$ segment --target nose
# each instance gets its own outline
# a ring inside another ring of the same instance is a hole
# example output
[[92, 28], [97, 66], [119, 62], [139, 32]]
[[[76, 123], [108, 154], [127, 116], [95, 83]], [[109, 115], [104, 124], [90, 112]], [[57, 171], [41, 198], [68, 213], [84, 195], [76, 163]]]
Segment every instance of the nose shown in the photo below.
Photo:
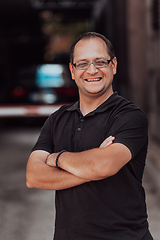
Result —
[[88, 73], [93, 74], [97, 73], [98, 71], [98, 69], [94, 66], [93, 62], [91, 62], [87, 70]]

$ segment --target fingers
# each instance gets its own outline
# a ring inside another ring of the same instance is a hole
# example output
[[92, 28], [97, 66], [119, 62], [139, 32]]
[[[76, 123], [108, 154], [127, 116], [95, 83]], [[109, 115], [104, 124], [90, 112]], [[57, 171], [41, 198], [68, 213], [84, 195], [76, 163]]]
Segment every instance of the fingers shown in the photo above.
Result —
[[53, 153], [51, 154], [47, 157], [47, 158], [45, 163], [50, 166], [53, 167], [57, 166], [55, 165], [55, 161], [57, 154], [58, 153]]
[[112, 144], [115, 138], [116, 137], [110, 136], [104, 140], [100, 146], [100, 148], [104, 148]]

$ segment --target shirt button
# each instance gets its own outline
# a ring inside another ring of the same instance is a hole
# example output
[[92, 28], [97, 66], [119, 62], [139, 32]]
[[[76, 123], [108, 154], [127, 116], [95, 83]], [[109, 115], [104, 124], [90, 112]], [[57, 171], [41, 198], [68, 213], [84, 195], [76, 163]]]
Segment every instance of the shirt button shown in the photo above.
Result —
[[81, 130], [81, 128], [78, 128], [77, 131], [80, 132]]
[[84, 119], [79, 120], [82, 122], [84, 122]]

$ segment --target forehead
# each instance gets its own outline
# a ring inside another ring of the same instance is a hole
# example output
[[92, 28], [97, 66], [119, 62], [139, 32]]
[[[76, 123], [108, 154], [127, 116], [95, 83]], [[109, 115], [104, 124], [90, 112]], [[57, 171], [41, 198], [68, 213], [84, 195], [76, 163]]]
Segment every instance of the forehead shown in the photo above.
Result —
[[75, 45], [74, 54], [74, 59], [75, 61], [88, 59], [105, 58], [109, 58], [108, 51], [106, 44], [101, 38], [95, 37], [96, 38], [82, 39]]

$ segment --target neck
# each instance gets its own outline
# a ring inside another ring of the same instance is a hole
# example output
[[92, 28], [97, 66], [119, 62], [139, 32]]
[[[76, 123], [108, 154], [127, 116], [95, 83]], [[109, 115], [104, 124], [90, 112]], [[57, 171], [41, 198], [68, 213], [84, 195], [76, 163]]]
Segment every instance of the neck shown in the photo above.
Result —
[[85, 98], [84, 95], [82, 99], [80, 95], [80, 108], [81, 112], [83, 115], [84, 116], [93, 111], [104, 102], [113, 94], [113, 90], [112, 92], [109, 92], [111, 93], [104, 96], [105, 95], [103, 95], [97, 98], [97, 97], [94, 96], [90, 97], [92, 96], [88, 97], [86, 96]]

